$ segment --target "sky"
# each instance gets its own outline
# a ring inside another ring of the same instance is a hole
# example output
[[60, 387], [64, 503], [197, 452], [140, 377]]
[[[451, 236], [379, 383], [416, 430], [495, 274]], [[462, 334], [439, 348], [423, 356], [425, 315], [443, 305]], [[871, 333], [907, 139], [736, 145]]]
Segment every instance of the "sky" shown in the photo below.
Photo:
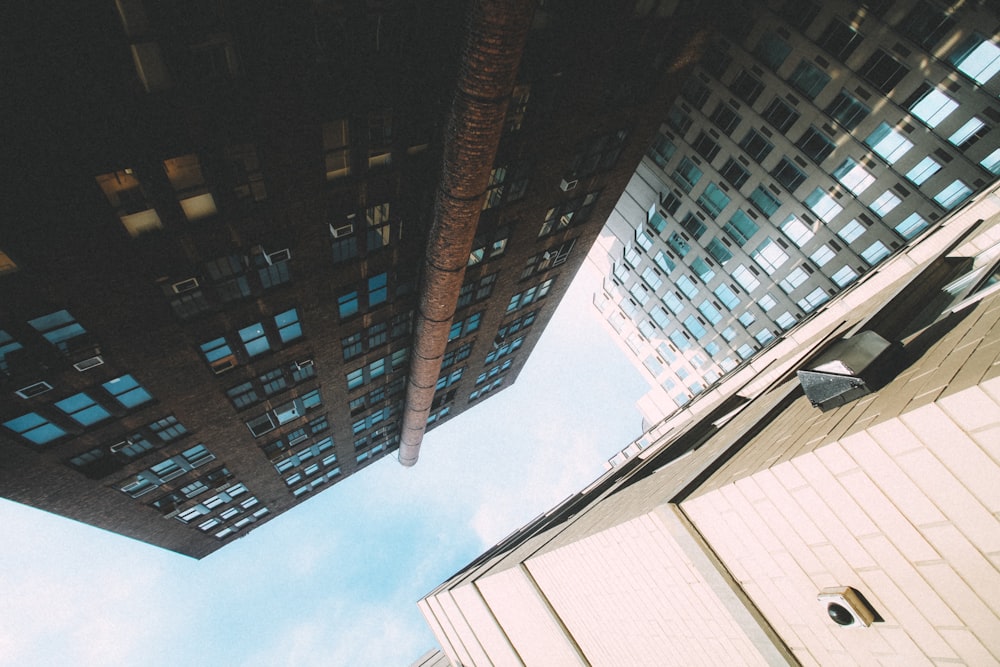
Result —
[[587, 264], [572, 284], [515, 384], [426, 434], [417, 466], [405, 469], [390, 455], [200, 561], [1, 499], [0, 667], [141, 665], [145, 667], [224, 664], [257, 667], [354, 665], [407, 666], [437, 644], [415, 603], [494, 543], [602, 474], [604, 462], [642, 433], [636, 402], [647, 387], [599, 322], [589, 300], [601, 277]]

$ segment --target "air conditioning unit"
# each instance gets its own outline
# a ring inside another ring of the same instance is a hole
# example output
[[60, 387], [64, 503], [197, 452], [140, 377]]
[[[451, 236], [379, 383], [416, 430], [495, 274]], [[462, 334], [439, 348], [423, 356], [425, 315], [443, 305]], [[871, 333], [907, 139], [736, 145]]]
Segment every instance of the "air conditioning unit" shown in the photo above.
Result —
[[823, 605], [831, 619], [837, 624], [843, 627], [850, 628], [869, 627], [875, 620], [880, 620], [875, 612], [855, 588], [847, 587], [821, 589], [816, 599]]
[[542, 254], [542, 260], [546, 262], [551, 260], [553, 258], [553, 254], [551, 251], [547, 251]]
[[308, 359], [294, 363], [296, 369], [300, 370], [304, 368], [312, 367], [314, 365], [314, 361], [312, 359]]
[[103, 365], [105, 360], [100, 356], [93, 356], [73, 364], [76, 370], [82, 372], [86, 371], [97, 366]]
[[291, 254], [289, 249], [283, 249], [265, 255], [267, 263], [272, 266], [275, 263], [290, 260]]
[[179, 294], [191, 291], [199, 287], [199, 281], [195, 278], [189, 278], [172, 284], [172, 289], [175, 294]]
[[231, 355], [224, 357], [217, 360], [211, 364], [211, 368], [214, 374], [219, 375], [228, 371], [235, 367], [237, 365], [237, 361], [235, 355]]
[[20, 398], [28, 399], [50, 391], [53, 387], [48, 382], [40, 381], [19, 389], [15, 392]]
[[563, 177], [560, 184], [560, 189], [565, 192], [571, 191], [577, 187], [578, 183], [578, 179], [572, 178], [568, 179]]
[[113, 445], [109, 448], [111, 453], [116, 453], [129, 446], [134, 444], [131, 440], [127, 439], [126, 440], [118, 442]]

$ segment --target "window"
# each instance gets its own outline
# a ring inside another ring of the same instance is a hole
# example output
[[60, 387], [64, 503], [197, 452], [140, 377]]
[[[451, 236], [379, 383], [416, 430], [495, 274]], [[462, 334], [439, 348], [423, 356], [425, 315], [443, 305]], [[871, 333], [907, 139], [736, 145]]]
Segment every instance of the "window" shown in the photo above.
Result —
[[745, 70], [742, 70], [730, 86], [731, 91], [741, 99], [751, 105], [756, 101], [764, 87], [761, 81], [750, 74]]
[[346, 318], [358, 313], [359, 309], [359, 295], [357, 291], [351, 291], [338, 296], [338, 310], [340, 319]]
[[756, 321], [756, 317], [750, 311], [744, 311], [738, 318], [738, 320], [745, 328], [750, 326]]
[[660, 298], [673, 314], [677, 314], [683, 309], [683, 303], [677, 295], [673, 291], [669, 291]]
[[888, 190], [875, 199], [869, 207], [872, 211], [881, 217], [883, 217], [895, 208], [901, 202], [901, 198], [895, 194], [890, 190]]
[[800, 265], [788, 272], [788, 274], [777, 285], [786, 292], [784, 293], [787, 294], [806, 281], [809, 275]]
[[179, 438], [187, 433], [186, 429], [177, 419], [174, 415], [169, 415], [148, 425], [149, 429], [163, 442], [170, 442]]
[[781, 162], [771, 171], [771, 175], [788, 190], [792, 192], [805, 181], [806, 175], [799, 169], [795, 165], [787, 156], [783, 156]]
[[[1000, 149], [997, 149], [981, 161], [980, 164], [983, 168], [995, 175], [1000, 174]], [[1, 348], [0, 352], [2, 352]]]
[[702, 171], [689, 158], [684, 157], [678, 165], [671, 178], [688, 194], [702, 176]]
[[679, 331], [673, 331], [668, 337], [678, 350], [685, 350], [691, 347], [690, 341]]
[[562, 230], [571, 225], [583, 222], [588, 219], [595, 205], [599, 195], [598, 190], [563, 202], [548, 209], [542, 226], [538, 234], [539, 238], [553, 232]]
[[930, 157], [926, 157], [906, 173], [906, 178], [915, 184], [919, 186], [941, 169], [941, 165], [937, 161]]
[[723, 231], [738, 245], [742, 247], [760, 228], [748, 215], [741, 210], [737, 210], [729, 221], [723, 227]]
[[1000, 69], [1000, 47], [978, 34], [973, 34], [960, 44], [958, 48], [948, 57], [948, 61], [962, 73], [982, 85], [988, 82]]
[[862, 235], [865, 231], [865, 227], [855, 219], [852, 220], [837, 232], [838, 236], [846, 243], [851, 243]]
[[834, 250], [828, 245], [824, 244], [815, 250], [810, 256], [810, 258], [817, 267], [822, 267], [832, 259], [835, 255]]
[[34, 412], [28, 413], [2, 423], [4, 426], [23, 438], [35, 444], [46, 444], [66, 434], [64, 430]]
[[645, 305], [649, 298], [649, 290], [640, 283], [636, 283], [630, 288], [629, 292], [634, 299], [641, 305]]
[[910, 70], [881, 49], [877, 49], [859, 69], [858, 73], [870, 83], [887, 96]]
[[647, 156], [651, 158], [659, 167], [663, 168], [676, 151], [676, 146], [665, 136], [661, 133], [658, 133], [653, 143], [647, 151]]
[[704, 300], [698, 307], [699, 312], [713, 325], [718, 324], [722, 318], [722, 313], [708, 300]]
[[890, 254], [889, 249], [880, 241], [875, 241], [862, 252], [861, 256], [865, 261], [871, 265], [875, 265]]
[[798, 65], [788, 80], [791, 85], [795, 89], [808, 99], [813, 100], [830, 81], [830, 76], [828, 75], [815, 65], [803, 59]]
[[849, 266], [845, 265], [831, 275], [831, 280], [841, 288], [845, 287], [855, 280], [857, 277], [857, 273]]
[[795, 215], [789, 215], [780, 226], [781, 231], [798, 247], [800, 247], [812, 239], [814, 234], [810, 228]]
[[696, 283], [688, 275], [682, 275], [677, 279], [675, 283], [678, 288], [688, 299], [692, 299], [696, 297], [698, 293], [698, 289]]
[[894, 230], [907, 240], [911, 239], [929, 226], [928, 224], [918, 213], [914, 212], [900, 223], [894, 227]]
[[853, 193], [858, 196], [867, 189], [875, 180], [875, 176], [851, 158], [847, 158], [844, 162], [833, 171], [833, 176]]
[[684, 258], [690, 250], [690, 244], [678, 233], [674, 231], [667, 240], [668, 245], [679, 257]]
[[738, 189], [749, 179], [749, 171], [745, 168], [735, 159], [729, 158], [720, 170], [720, 173], [724, 179]]
[[[723, 192], [715, 183], [709, 183], [698, 199], [697, 204], [714, 220], [730, 202], [730, 197]], [[701, 225], [701, 230], [704, 231], [704, 225]], [[694, 238], [699, 238], [700, 234]]]
[[824, 192], [822, 188], [817, 188], [805, 199], [805, 203], [810, 209], [814, 213], [825, 222], [830, 222], [843, 210], [842, 206], [836, 202], [834, 198]]
[[691, 268], [703, 282], [707, 283], [716, 275], [714, 270], [705, 259], [698, 257], [691, 262]]
[[950, 16], [930, 3], [923, 0], [919, 0], [907, 13], [899, 25], [899, 30], [921, 47], [929, 51], [948, 33], [955, 24], [955, 20]]
[[751, 258], [770, 275], [774, 273], [788, 258], [788, 256], [781, 247], [770, 238], [766, 238], [755, 250], [751, 252]]
[[666, 121], [669, 126], [683, 136], [690, 127], [692, 122], [690, 117], [678, 107], [674, 106], [668, 111]]
[[956, 131], [947, 138], [949, 142], [963, 149], [975, 143], [986, 127], [984, 122], [978, 118], [973, 117], [965, 123]]
[[482, 316], [482, 312], [478, 312], [470, 315], [466, 318], [453, 322], [449, 335], [449, 342], [478, 330]]
[[754, 336], [757, 341], [762, 345], [764, 345], [774, 338], [774, 334], [770, 330], [766, 329], [763, 329]]
[[358, 256], [358, 251], [357, 238], [353, 235], [332, 239], [332, 249], [333, 261], [335, 264], [345, 262]]
[[258, 322], [247, 327], [240, 329], [238, 333], [248, 356], [253, 357], [261, 354], [270, 350], [270, 344], [265, 334], [262, 323]]
[[808, 313], [829, 299], [828, 294], [821, 288], [816, 288], [796, 303], [804, 312]]
[[387, 274], [384, 272], [368, 278], [368, 304], [370, 308], [381, 304], [387, 301], [388, 296], [387, 281]]
[[714, 291], [715, 295], [726, 308], [731, 311], [739, 306], [740, 300], [734, 291], [727, 284], [721, 284]]
[[650, 311], [650, 315], [658, 326], [662, 329], [664, 329], [668, 326], [670, 319], [666, 311], [661, 306], [655, 306]]
[[909, 112], [931, 128], [935, 127], [958, 107], [958, 102], [931, 85], [924, 83], [911, 98], [908, 105]]
[[705, 247], [707, 251], [719, 264], [723, 264], [732, 258], [732, 254], [721, 240], [717, 238], [712, 238]]
[[784, 61], [792, 49], [785, 41], [773, 32], [766, 32], [760, 39], [754, 51], [754, 55], [767, 67], [773, 70], [777, 70]]
[[233, 404], [236, 409], [241, 409], [259, 401], [259, 397], [256, 390], [251, 382], [246, 382], [231, 388], [226, 391], [227, 396]]
[[741, 264], [731, 274], [734, 280], [749, 293], [760, 286], [760, 282], [753, 270]]
[[774, 297], [769, 294], [764, 294], [758, 301], [758, 306], [765, 312], [767, 312], [777, 304], [777, 302]]
[[697, 339], [707, 335], [707, 330], [698, 320], [695, 316], [689, 315], [683, 322], [684, 327]]
[[86, 331], [73, 317], [67, 310], [61, 310], [38, 318], [32, 319], [28, 323], [48, 341], [62, 351], [67, 352], [69, 341], [77, 337], [85, 335]]
[[104, 408], [96, 403], [93, 398], [84, 392], [81, 392], [54, 403], [56, 407], [83, 426], [89, 426], [111, 417], [110, 413]]
[[738, 126], [741, 121], [741, 117], [725, 102], [720, 102], [711, 115], [710, 119], [720, 131], [729, 136], [733, 130]]
[[784, 133], [793, 126], [800, 116], [799, 112], [795, 110], [792, 106], [782, 99], [777, 97], [768, 104], [762, 114], [764, 119], [780, 132]]
[[817, 40], [818, 45], [839, 60], [843, 62], [853, 53], [862, 40], [862, 36], [851, 27], [839, 20], [833, 18]]
[[334, 180], [349, 175], [351, 170], [349, 131], [348, 121], [345, 119], [328, 122], [323, 124], [323, 139], [326, 167], [326, 180]]
[[825, 109], [825, 113], [847, 130], [852, 130], [871, 114], [871, 109], [845, 90], [842, 89], [838, 95]]
[[274, 317], [276, 327], [278, 331], [279, 337], [283, 343], [287, 343], [299, 338], [303, 335], [296, 309], [290, 309], [279, 314]]
[[933, 199], [945, 210], [950, 210], [954, 208], [972, 194], [973, 190], [961, 180], [956, 180], [940, 191]]
[[769, 217], [775, 213], [780, 207], [782, 203], [763, 186], [759, 186], [749, 195], [748, 199], [755, 208], [766, 216]]
[[785, 0], [780, 6], [777, 13], [794, 27], [803, 32], [810, 26], [819, 12], [820, 8], [818, 4], [805, 0]]
[[692, 143], [692, 146], [696, 152], [710, 162], [719, 153], [719, 145], [702, 130]]
[[809, 157], [818, 164], [827, 158], [833, 151], [835, 147], [835, 143], [814, 126], [810, 126], [803, 134], [795, 144], [801, 150]]
[[656, 290], [662, 285], [662, 279], [652, 267], [646, 267], [642, 273], [642, 278], [651, 289]]
[[132, 408], [153, 400], [151, 395], [130, 375], [125, 375], [111, 380], [102, 384], [103, 388], [117, 400], [120, 404], [126, 408]]
[[682, 85], [681, 96], [690, 103], [694, 107], [699, 109], [703, 106], [709, 95], [709, 91], [707, 87], [695, 77], [688, 77]]
[[913, 147], [912, 143], [901, 134], [890, 127], [887, 123], [883, 122], [865, 139], [865, 143], [877, 154], [890, 164], [894, 163]]
[[748, 156], [756, 162], [762, 162], [773, 149], [773, 145], [765, 139], [763, 135], [756, 130], [750, 129], [738, 145], [748, 154]]
[[5, 331], [0, 330], [0, 372], [7, 372], [9, 367], [6, 357], [10, 353], [23, 348], [21, 344], [13, 339], [13, 337]]

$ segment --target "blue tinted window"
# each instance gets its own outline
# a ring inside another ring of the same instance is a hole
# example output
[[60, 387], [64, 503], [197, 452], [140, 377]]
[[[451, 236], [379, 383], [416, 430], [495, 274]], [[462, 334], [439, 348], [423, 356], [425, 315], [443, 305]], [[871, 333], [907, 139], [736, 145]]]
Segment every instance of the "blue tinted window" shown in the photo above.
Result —
[[132, 408], [152, 400], [152, 396], [130, 375], [125, 375], [118, 378], [110, 380], [101, 386], [126, 408]]

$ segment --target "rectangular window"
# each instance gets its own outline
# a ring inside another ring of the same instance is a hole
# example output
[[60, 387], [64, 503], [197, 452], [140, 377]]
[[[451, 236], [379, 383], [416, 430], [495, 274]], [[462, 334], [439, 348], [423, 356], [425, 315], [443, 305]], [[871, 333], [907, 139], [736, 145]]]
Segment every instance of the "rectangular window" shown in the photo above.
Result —
[[688, 194], [702, 176], [702, 171], [689, 158], [684, 157], [679, 164], [672, 175], [672, 179]]
[[892, 129], [887, 123], [883, 122], [865, 139], [865, 143], [877, 154], [890, 164], [894, 163], [913, 147], [913, 143], [907, 139], [900, 133]]
[[915, 184], [919, 186], [941, 169], [941, 165], [937, 161], [930, 157], [926, 157], [906, 173], [906, 178]]
[[827, 263], [834, 258], [835, 254], [834, 250], [828, 245], [824, 244], [815, 250], [810, 256], [811, 261], [818, 267], [822, 267]]
[[169, 415], [148, 425], [149, 429], [163, 442], [170, 442], [186, 434], [186, 429], [177, 419], [174, 415]]
[[658, 133], [653, 143], [647, 151], [647, 156], [651, 158], [660, 168], [663, 168], [676, 151], [676, 146], [665, 136], [662, 133]]
[[804, 312], [808, 313], [829, 299], [829, 295], [821, 288], [816, 288], [808, 294], [802, 299], [797, 302], [797, 304]]
[[894, 227], [895, 231], [900, 234], [903, 238], [908, 240], [914, 237], [929, 226], [928, 224], [918, 213], [914, 212], [900, 223]]
[[865, 233], [865, 227], [855, 219], [846, 224], [841, 230], [837, 232], [838, 236], [846, 243], [851, 243]]
[[859, 69], [859, 74], [884, 94], [888, 95], [905, 76], [909, 72], [908, 68], [896, 60], [882, 49], [877, 49]]
[[741, 121], [741, 117], [725, 102], [720, 102], [711, 115], [710, 119], [723, 134], [730, 135], [734, 129], [738, 126]]
[[802, 221], [794, 215], [789, 215], [780, 226], [781, 231], [798, 247], [802, 247], [806, 243], [813, 238], [814, 234], [812, 230]]
[[787, 132], [799, 118], [801, 114], [783, 99], [776, 97], [768, 105], [762, 113], [765, 120], [781, 133]]
[[[697, 201], [698, 206], [708, 214], [714, 220], [730, 202], [730, 197], [723, 192], [715, 183], [709, 183]], [[702, 230], [704, 230], [704, 225], [702, 225]]]
[[718, 143], [713, 140], [708, 134], [703, 131], [701, 131], [691, 144], [697, 153], [710, 162], [718, 153], [720, 149]]
[[825, 160], [833, 151], [836, 145], [822, 131], [811, 125], [803, 134], [795, 144], [801, 150], [809, 157], [818, 164]]
[[241, 329], [238, 332], [247, 354], [251, 357], [259, 355], [270, 350], [270, 344], [265, 334], [262, 323], [258, 322]]
[[852, 130], [871, 114], [871, 109], [845, 90], [841, 90], [837, 97], [827, 106], [824, 112], [847, 130]]
[[755, 250], [751, 251], [751, 258], [771, 276], [788, 258], [788, 256], [781, 247], [770, 238], [766, 238]]
[[895, 208], [901, 202], [901, 198], [892, 191], [888, 190], [879, 196], [870, 204], [869, 208], [877, 215], [883, 217]]
[[875, 176], [851, 158], [847, 158], [844, 162], [833, 171], [833, 176], [853, 193], [858, 196], [867, 189], [875, 180]]
[[339, 317], [343, 319], [349, 317], [358, 313], [359, 309], [359, 296], [357, 291], [351, 291], [339, 296], [338, 299], [338, 307]]
[[81, 392], [54, 403], [56, 407], [83, 426], [90, 426], [110, 417], [110, 413], [104, 408], [95, 402], [93, 398], [84, 392]]
[[739, 306], [740, 300], [734, 291], [727, 284], [721, 284], [714, 290], [714, 294], [727, 309], [732, 311]]
[[875, 265], [890, 254], [889, 249], [880, 241], [875, 241], [860, 254], [862, 258], [871, 265]]
[[909, 9], [897, 29], [921, 47], [929, 51], [950, 31], [955, 24], [955, 19], [938, 8], [925, 0], [921, 0]]
[[958, 102], [930, 84], [925, 83], [917, 91], [908, 102], [907, 106], [911, 114], [932, 128], [936, 127], [939, 123], [949, 116], [958, 106]]
[[111, 380], [102, 384], [102, 387], [118, 401], [124, 408], [133, 408], [153, 400], [151, 395], [130, 375], [125, 375]]
[[379, 305], [387, 301], [388, 296], [387, 281], [387, 274], [384, 272], [368, 278], [368, 302], [369, 308]]
[[233, 404], [235, 408], [241, 409], [257, 402], [259, 398], [256, 390], [251, 382], [246, 382], [231, 388], [226, 391], [227, 396]]
[[958, 71], [972, 79], [980, 85], [986, 84], [1000, 69], [1000, 47], [981, 35], [974, 33], [959, 45], [948, 58], [948, 62], [955, 66]]
[[814, 213], [825, 222], [830, 222], [843, 210], [842, 206], [836, 202], [834, 198], [824, 192], [822, 188], [817, 188], [803, 201], [810, 209]]
[[791, 85], [794, 88], [809, 100], [813, 100], [830, 81], [830, 77], [818, 67], [812, 63], [806, 60], [801, 60], [788, 80]]
[[712, 238], [705, 247], [707, 251], [719, 264], [724, 264], [733, 257], [732, 253], [719, 238]]
[[344, 361], [347, 361], [363, 354], [362, 334], [358, 332], [341, 339], [342, 348]]
[[934, 196], [934, 200], [945, 210], [950, 210], [954, 208], [972, 194], [973, 190], [961, 180], [955, 180]]
[[704, 283], [707, 283], [716, 275], [714, 270], [705, 259], [698, 257], [691, 262], [691, 267], [692, 269]]
[[986, 126], [984, 122], [978, 118], [974, 117], [965, 123], [956, 131], [948, 137], [948, 141], [954, 145], [963, 148], [968, 146], [975, 142]]
[[763, 34], [757, 44], [754, 50], [754, 55], [767, 67], [772, 70], [777, 70], [787, 57], [792, 48], [780, 37], [776, 34], [770, 31]]
[[831, 276], [831, 280], [841, 288], [845, 287], [855, 280], [857, 277], [857, 273], [849, 266], [845, 265]]
[[749, 293], [761, 285], [753, 270], [741, 264], [731, 274], [733, 278], [743, 289]]
[[791, 193], [806, 180], [806, 176], [787, 156], [783, 156], [781, 162], [771, 171], [771, 175]]
[[724, 225], [723, 230], [736, 244], [742, 247], [760, 228], [748, 215], [741, 210], [737, 210], [729, 221]]
[[302, 332], [301, 325], [298, 318], [297, 310], [293, 308], [278, 314], [274, 318], [275, 323], [280, 338], [283, 343], [287, 343], [302, 337]]
[[734, 158], [729, 158], [720, 170], [720, 173], [724, 179], [738, 189], [749, 179], [749, 171], [745, 168]]
[[3, 426], [25, 439], [35, 444], [46, 444], [66, 434], [64, 430], [36, 413], [30, 412], [2, 423]]
[[773, 145], [765, 139], [763, 135], [756, 130], [750, 129], [738, 145], [747, 153], [747, 155], [756, 162], [762, 162], [773, 149]]
[[817, 44], [837, 59], [843, 62], [852, 54], [863, 39], [861, 35], [850, 26], [837, 19], [833, 19], [817, 39]]
[[67, 351], [70, 340], [86, 334], [86, 330], [81, 326], [67, 310], [60, 310], [41, 317], [29, 320], [28, 324], [37, 331], [50, 343], [62, 351]]
[[751, 105], [755, 102], [763, 90], [763, 83], [745, 70], [742, 70], [737, 76], [730, 86], [731, 91], [747, 103]]
[[748, 199], [755, 208], [767, 217], [773, 215], [780, 207], [782, 203], [763, 186], [759, 186], [749, 195]]

